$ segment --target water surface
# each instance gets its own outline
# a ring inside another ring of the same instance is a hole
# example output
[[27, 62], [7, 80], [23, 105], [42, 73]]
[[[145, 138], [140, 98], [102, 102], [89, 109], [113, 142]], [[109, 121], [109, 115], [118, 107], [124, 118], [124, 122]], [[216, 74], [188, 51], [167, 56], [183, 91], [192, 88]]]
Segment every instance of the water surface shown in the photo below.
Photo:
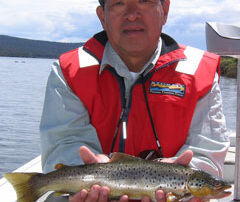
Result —
[[0, 57], [0, 136], [0, 175], [5, 172], [12, 171], [30, 160], [40, 154], [39, 137], [39, 124], [43, 103], [47, 78], [49, 74], [51, 65], [54, 60], [50, 59], [38, 59], [16, 58]]
[[[53, 59], [41, 59], [19, 58], [0, 57], [0, 139], [0, 178], [3, 173], [12, 171], [19, 167], [40, 154], [39, 125], [44, 98], [45, 88]], [[237, 98], [236, 100], [237, 84], [236, 79], [231, 79], [222, 77], [220, 84], [222, 91], [224, 107], [224, 112], [227, 119], [227, 125], [229, 129], [235, 131], [236, 125], [236, 108]]]

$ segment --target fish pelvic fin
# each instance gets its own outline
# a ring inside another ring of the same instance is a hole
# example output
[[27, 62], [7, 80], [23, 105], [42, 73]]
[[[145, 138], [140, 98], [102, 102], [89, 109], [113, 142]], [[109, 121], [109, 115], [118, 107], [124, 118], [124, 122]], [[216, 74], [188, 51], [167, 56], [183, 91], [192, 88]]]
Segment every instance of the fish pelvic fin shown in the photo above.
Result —
[[183, 200], [185, 201], [189, 201], [192, 197], [191, 193], [186, 193], [183, 195], [173, 194], [175, 193], [170, 192], [168, 193], [167, 194], [167, 202], [178, 202]]
[[3, 175], [12, 185], [14, 188], [17, 194], [17, 201], [20, 202], [34, 202], [42, 195], [39, 193], [37, 193], [37, 190], [34, 190], [30, 182], [31, 180], [34, 176], [40, 174], [38, 173], [7, 173]]

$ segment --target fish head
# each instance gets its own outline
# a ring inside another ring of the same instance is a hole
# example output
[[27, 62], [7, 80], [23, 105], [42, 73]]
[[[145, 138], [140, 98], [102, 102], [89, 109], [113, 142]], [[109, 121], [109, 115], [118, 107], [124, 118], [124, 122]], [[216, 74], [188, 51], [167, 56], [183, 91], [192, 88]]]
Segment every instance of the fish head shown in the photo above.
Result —
[[198, 170], [191, 175], [187, 183], [187, 188], [191, 194], [195, 196], [196, 197], [208, 199], [219, 199], [231, 195], [231, 191], [224, 191], [227, 189], [231, 188], [231, 184], [227, 182], [221, 178], [217, 177], [205, 172]]

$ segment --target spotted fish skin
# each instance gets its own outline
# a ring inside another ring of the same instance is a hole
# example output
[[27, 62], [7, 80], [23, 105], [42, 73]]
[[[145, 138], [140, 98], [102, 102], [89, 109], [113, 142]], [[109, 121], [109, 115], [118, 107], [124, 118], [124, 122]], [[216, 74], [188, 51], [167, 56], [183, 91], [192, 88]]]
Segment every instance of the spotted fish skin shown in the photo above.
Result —
[[[171, 164], [163, 163], [158, 163], [150, 161], [144, 161], [140, 160], [139, 162], [129, 161], [108, 163], [98, 164], [93, 164], [84, 166], [74, 167], [65, 167], [58, 172], [54, 172], [48, 175], [48, 180], [49, 182], [58, 180], [60, 186], [62, 180], [71, 183], [72, 190], [67, 191], [76, 192], [84, 188], [88, 190], [94, 184], [98, 184], [101, 186], [108, 186], [111, 190], [110, 197], [120, 196], [127, 193], [131, 198], [138, 199], [144, 196], [149, 195], [154, 201], [155, 195], [155, 190], [161, 189], [167, 192], [173, 192], [179, 195], [183, 195], [183, 193], [187, 192], [186, 185], [187, 180], [190, 174], [194, 173], [190, 168], [183, 166], [177, 165], [173, 168]], [[59, 175], [62, 176], [66, 176], [59, 179]], [[73, 173], [70, 176], [69, 173]], [[44, 175], [43, 180], [44, 181], [45, 176]], [[72, 189], [74, 186], [76, 189]]]
[[[55, 191], [59, 193], [68, 193], [73, 194], [82, 189], [89, 190], [93, 184], [97, 184], [101, 186], [107, 186], [111, 189], [109, 198], [117, 198], [124, 194], [128, 195], [130, 199], [140, 199], [144, 196], [149, 196], [152, 201], [155, 201], [155, 191], [159, 189], [171, 194], [171, 200], [169, 197], [168, 201], [178, 201], [187, 196], [194, 195], [194, 196], [205, 197], [206, 190], [205, 192], [206, 183], [209, 184], [209, 179], [212, 183], [207, 190], [211, 190], [215, 184], [216, 178], [202, 171], [192, 169], [188, 166], [164, 163], [144, 160], [121, 153], [115, 153], [109, 163], [103, 163], [74, 166], [62, 166], [57, 170], [47, 174], [38, 174], [34, 173], [25, 184], [23, 184], [26, 188], [26, 183], [27, 183], [32, 193], [25, 193], [21, 190], [18, 189], [20, 182], [16, 183], [13, 178], [18, 178], [19, 173], [15, 173], [5, 174], [5, 176], [14, 186], [17, 192], [19, 202], [30, 202], [35, 201], [42, 195], [48, 191]], [[222, 190], [226, 188], [225, 183], [220, 179], [222, 183]], [[207, 192], [207, 196], [209, 196], [213, 193]], [[200, 191], [204, 188], [204, 191]]]

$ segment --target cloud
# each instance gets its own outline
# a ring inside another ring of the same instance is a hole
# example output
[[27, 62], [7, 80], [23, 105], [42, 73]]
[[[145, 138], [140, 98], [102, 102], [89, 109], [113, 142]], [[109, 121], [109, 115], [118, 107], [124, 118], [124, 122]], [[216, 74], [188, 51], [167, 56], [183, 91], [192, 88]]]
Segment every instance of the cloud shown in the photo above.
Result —
[[218, 22], [240, 26], [239, 17], [240, 11], [240, 7], [239, 0], [210, 0], [212, 1], [192, 0], [193, 1], [186, 0], [176, 1], [172, 0], [167, 24], [163, 30], [168, 33], [178, 40], [180, 43], [184, 43], [205, 49], [206, 48], [205, 41], [205, 22]]
[[[0, 0], [1, 5], [0, 10], [1, 15], [0, 22], [0, 34], [3, 34], [28, 38], [55, 41], [70, 41], [75, 42], [84, 41], [102, 29], [99, 21], [95, 13], [96, 8], [98, 4], [98, 0], [43, 0], [39, 1], [29, 0]], [[168, 33], [182, 43], [188, 44], [202, 48], [205, 48], [205, 22], [220, 22], [228, 24], [240, 25], [239, 19], [240, 7], [239, 0], [213, 0], [209, 1], [197, 0], [171, 0], [170, 12], [167, 24], [164, 28], [164, 32]]]
[[176, 22], [182, 19], [187, 17], [198, 16], [204, 18], [209, 18], [222, 21], [222, 22], [231, 23], [238, 23], [239, 25], [239, 20], [237, 20], [237, 13], [239, 17], [240, 7], [239, 0], [215, 0], [207, 1], [197, 0], [193, 0], [189, 2], [189, 0], [182, 0], [180, 1], [172, 1], [171, 7], [170, 10], [170, 21], [172, 22]]
[[20, 36], [29, 38], [33, 38], [49, 40], [61, 40], [72, 33], [78, 32], [79, 39], [83, 38], [84, 34], [88, 33], [88, 30], [91, 31], [96, 28], [101, 29], [100, 23], [99, 23], [95, 13], [96, 8], [98, 4], [98, 0], [50, 0], [52, 1], [46, 0], [37, 1], [27, 0], [14, 0], [4, 1], [0, 0], [1, 7], [0, 8], [1, 17], [0, 20], [0, 34], [7, 34], [16, 36]]

